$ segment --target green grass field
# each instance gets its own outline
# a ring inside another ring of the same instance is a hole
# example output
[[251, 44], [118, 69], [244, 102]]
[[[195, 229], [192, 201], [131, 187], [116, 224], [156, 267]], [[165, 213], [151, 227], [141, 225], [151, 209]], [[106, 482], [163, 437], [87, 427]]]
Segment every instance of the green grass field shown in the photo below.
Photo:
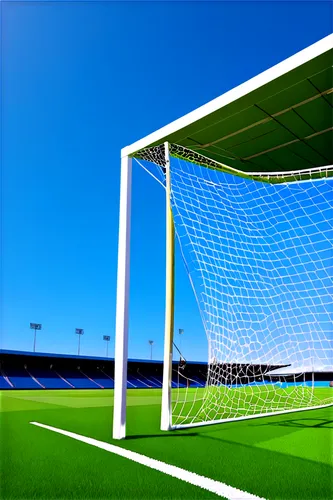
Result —
[[173, 425], [179, 425], [211, 421], [263, 414], [300, 408], [309, 408], [332, 404], [333, 391], [328, 387], [317, 388], [313, 392], [310, 386], [296, 385], [283, 388], [268, 384], [250, 386], [244, 385], [231, 388], [224, 386], [210, 386], [206, 388], [173, 389]]
[[30, 424], [35, 421], [119, 446], [216, 480], [266, 499], [332, 500], [333, 493], [333, 407], [327, 408], [164, 433], [159, 430], [161, 391], [152, 389], [128, 391], [128, 408], [127, 439], [121, 442], [112, 440], [113, 390], [25, 391], [1, 391], [1, 499], [185, 499], [222, 498], [208, 491], [106, 451]]

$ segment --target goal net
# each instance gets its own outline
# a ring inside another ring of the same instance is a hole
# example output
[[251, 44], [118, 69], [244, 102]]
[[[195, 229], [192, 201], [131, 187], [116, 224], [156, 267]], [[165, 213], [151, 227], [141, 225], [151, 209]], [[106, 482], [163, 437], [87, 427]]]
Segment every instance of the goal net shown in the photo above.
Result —
[[[313, 373], [333, 371], [332, 302], [332, 225], [333, 185], [328, 167], [305, 171], [270, 174], [246, 174], [237, 172], [182, 147], [169, 144], [171, 203], [175, 230], [185, 265], [199, 308], [208, 343], [206, 383], [204, 389], [182, 369], [179, 375], [188, 381], [172, 391], [172, 427], [203, 424], [322, 406], [333, 403], [333, 390], [329, 388], [317, 388]], [[155, 176], [157, 172], [161, 183], [165, 183], [165, 150], [162, 146], [140, 152], [138, 161]]]

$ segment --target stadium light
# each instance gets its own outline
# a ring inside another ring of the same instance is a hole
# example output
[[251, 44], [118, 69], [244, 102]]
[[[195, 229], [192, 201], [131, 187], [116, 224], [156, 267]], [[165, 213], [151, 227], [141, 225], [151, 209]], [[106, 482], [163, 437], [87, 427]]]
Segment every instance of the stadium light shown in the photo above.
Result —
[[148, 343], [149, 343], [151, 348], [150, 358], [152, 361], [152, 354], [154, 341], [153, 340], [149, 340]]
[[108, 344], [110, 340], [110, 336], [104, 335], [103, 338], [104, 341], [106, 341], [106, 357], [108, 357]]
[[84, 333], [84, 330], [79, 328], [76, 328], [75, 331], [75, 335], [76, 333], [79, 337], [77, 338], [79, 339], [78, 342], [78, 355], [80, 355], [80, 341], [81, 335], [85, 334]]
[[33, 352], [35, 352], [36, 346], [36, 331], [42, 329], [42, 324], [34, 323], [30, 323], [30, 329], [33, 329], [34, 331], [34, 337]]

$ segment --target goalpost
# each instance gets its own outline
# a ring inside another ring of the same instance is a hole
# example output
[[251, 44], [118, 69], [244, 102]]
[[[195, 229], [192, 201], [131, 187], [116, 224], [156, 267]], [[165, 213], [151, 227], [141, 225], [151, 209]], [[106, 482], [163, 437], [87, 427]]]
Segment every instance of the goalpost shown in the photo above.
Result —
[[[333, 394], [317, 395], [314, 386], [314, 371], [333, 372], [332, 301], [333, 182], [331, 137], [332, 131], [332, 82], [331, 65], [333, 37], [329, 36], [264, 73], [122, 151], [118, 265], [113, 438], [122, 439], [126, 434], [126, 404], [131, 177], [132, 157], [161, 182], [166, 193], [166, 307], [161, 429], [166, 430], [317, 408], [333, 404]], [[191, 386], [190, 378], [186, 388], [171, 390], [174, 300], [174, 254], [176, 236], [200, 312], [208, 343], [208, 369], [205, 389]], [[273, 376], [280, 371], [288, 373], [289, 383]], [[305, 384], [305, 375], [312, 372], [312, 384]]]

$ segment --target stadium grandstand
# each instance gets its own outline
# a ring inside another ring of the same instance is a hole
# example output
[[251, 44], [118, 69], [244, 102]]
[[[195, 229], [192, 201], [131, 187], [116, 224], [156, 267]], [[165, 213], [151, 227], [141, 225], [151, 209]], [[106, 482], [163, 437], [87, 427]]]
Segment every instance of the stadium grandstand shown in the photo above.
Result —
[[[44, 353], [38, 353], [9, 350], [0, 350], [0, 389], [114, 389], [114, 358], [110, 358]], [[332, 378], [332, 373], [321, 372], [301, 374], [300, 380], [295, 380], [294, 374], [288, 374], [288, 365], [252, 365], [220, 364], [218, 369], [224, 373], [224, 384], [229, 386], [265, 383], [278, 383], [282, 384], [301, 383], [311, 384], [313, 380], [326, 386]], [[162, 388], [163, 362], [158, 360], [153, 361], [149, 360], [128, 359], [127, 389]], [[205, 387], [208, 366], [207, 362], [196, 362], [190, 361], [183, 364], [174, 360], [173, 365], [172, 388], [196, 388]]]
[[[114, 389], [114, 358], [109, 358], [43, 353], [24, 352], [8, 350], [0, 350], [0, 389]], [[162, 388], [163, 362], [130, 359], [128, 363], [127, 385], [129, 389]], [[191, 387], [204, 387], [207, 373], [207, 363], [189, 362], [186, 367], [186, 373], [190, 380]], [[178, 361], [174, 365], [172, 387], [185, 387], [186, 382], [178, 369]]]

